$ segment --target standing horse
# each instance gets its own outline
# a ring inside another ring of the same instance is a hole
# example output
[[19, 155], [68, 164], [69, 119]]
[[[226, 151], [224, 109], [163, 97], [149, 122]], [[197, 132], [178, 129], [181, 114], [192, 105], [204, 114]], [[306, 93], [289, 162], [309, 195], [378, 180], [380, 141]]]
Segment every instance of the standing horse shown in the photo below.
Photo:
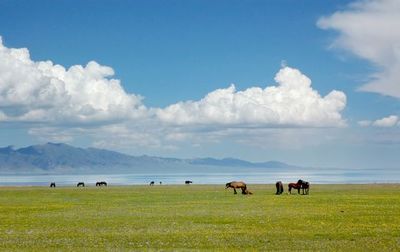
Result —
[[79, 186], [85, 187], [85, 186], [84, 182], [79, 182], [78, 184], [77, 182], [77, 187], [81, 187]]
[[186, 185], [188, 185], [192, 183], [194, 182], [187, 180], [185, 182]]
[[153, 181], [151, 181], [149, 185], [152, 186], [154, 186], [155, 182]]
[[302, 194], [304, 195], [309, 194], [309, 189], [310, 185], [309, 182], [304, 181], [300, 179], [297, 183], [290, 183], [289, 186], [289, 193], [291, 193], [291, 189], [293, 188], [298, 190], [298, 194], [300, 194], [300, 189], [302, 189]]
[[226, 189], [229, 188], [233, 188], [234, 192], [234, 194], [238, 194], [237, 193], [236, 189], [240, 189], [242, 190], [242, 194], [246, 195], [248, 194], [252, 194], [251, 192], [247, 190], [247, 185], [245, 183], [241, 181], [237, 182], [238, 181], [231, 181], [233, 182], [226, 183]]
[[279, 195], [283, 193], [284, 191], [283, 187], [283, 183], [281, 181], [277, 181], [276, 184], [276, 195]]
[[56, 187], [55, 181], [54, 183], [53, 181], [50, 185], [50, 187]]
[[303, 196], [304, 195], [308, 195], [309, 193], [310, 183], [305, 181], [301, 181], [303, 182], [301, 186]]
[[288, 190], [291, 195], [291, 192], [292, 188], [296, 189], [298, 190], [298, 194], [300, 194], [300, 190], [303, 182], [302, 180], [298, 180], [298, 182], [296, 183], [289, 183], [288, 186]]

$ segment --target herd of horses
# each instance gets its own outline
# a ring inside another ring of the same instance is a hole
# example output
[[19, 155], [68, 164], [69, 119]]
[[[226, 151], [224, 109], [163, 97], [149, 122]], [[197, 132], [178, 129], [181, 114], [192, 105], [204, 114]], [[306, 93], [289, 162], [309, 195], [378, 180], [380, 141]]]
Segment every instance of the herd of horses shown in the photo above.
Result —
[[[288, 186], [288, 191], [291, 195], [291, 190], [293, 189], [297, 189], [298, 193], [299, 194], [300, 194], [300, 190], [302, 190], [302, 194], [304, 195], [308, 195], [309, 193], [310, 183], [306, 181], [300, 179], [297, 183], [289, 183]], [[279, 195], [283, 193], [284, 191], [283, 187], [283, 183], [281, 181], [277, 181], [279, 182], [276, 182], [276, 195]]]
[[[292, 189], [296, 189], [298, 190], [298, 194], [300, 194], [300, 190], [302, 190], [302, 194], [304, 195], [308, 195], [309, 193], [310, 183], [302, 180], [301, 179], [296, 183], [289, 183], [288, 186], [288, 191], [291, 195], [291, 191]], [[252, 193], [247, 189], [247, 185], [244, 182], [240, 181], [231, 181], [233, 182], [226, 183], [226, 189], [229, 188], [233, 188], [234, 192], [234, 194], [238, 194], [237, 193], [236, 189], [240, 189], [244, 195], [251, 195]], [[276, 184], [276, 195], [281, 195], [284, 191], [283, 187], [283, 183], [281, 181], [277, 181]]]
[[[291, 194], [292, 189], [297, 189], [299, 195], [301, 190], [303, 195], [308, 195], [309, 193], [310, 183], [306, 181], [300, 179], [295, 183], [289, 183], [288, 186], [288, 192]], [[238, 194], [237, 193], [236, 189], [240, 189], [243, 195], [249, 195], [254, 194], [248, 190], [247, 187], [246, 183], [245, 183], [241, 181], [231, 181], [233, 182], [226, 183], [225, 189], [232, 188], [234, 192], [234, 194]], [[283, 183], [281, 181], [277, 181], [275, 185], [276, 185], [276, 193], [274, 194], [278, 195], [282, 194], [284, 191]], [[99, 181], [101, 182], [96, 182], [96, 187], [107, 186], [107, 182], [103, 181]], [[83, 182], [78, 182], [76, 187], [85, 187], [85, 183]], [[193, 181], [187, 180], [186, 179], [185, 184], [188, 185], [193, 183]], [[56, 186], [55, 182], [51, 182], [49, 187], [56, 187]], [[155, 182], [151, 180], [150, 185], [150, 186], [154, 186]], [[162, 183], [160, 180], [159, 184], [161, 185]]]
[[[192, 182], [194, 181], [186, 180], [184, 183], [187, 185], [194, 183]], [[151, 181], [149, 184], [150, 186], [154, 186], [155, 185], [155, 181]], [[162, 185], [162, 183], [160, 180], [159, 184]]]
[[[96, 182], [96, 187], [101, 186], [99, 187], [103, 186], [107, 186], [107, 182], [103, 181], [99, 181], [101, 182]], [[79, 187], [85, 187], [85, 183], [83, 182], [78, 182], [76, 186]], [[50, 187], [56, 187], [56, 183], [55, 182], [51, 182], [50, 185]]]

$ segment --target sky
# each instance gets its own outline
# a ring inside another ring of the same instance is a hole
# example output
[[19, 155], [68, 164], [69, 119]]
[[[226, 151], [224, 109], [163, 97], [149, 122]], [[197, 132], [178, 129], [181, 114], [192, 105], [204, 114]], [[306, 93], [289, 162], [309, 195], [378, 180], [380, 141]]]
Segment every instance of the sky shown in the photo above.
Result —
[[134, 155], [151, 155], [182, 158], [203, 157], [232, 157], [255, 161], [277, 160], [294, 164], [318, 167], [339, 167], [359, 169], [376, 168], [388, 169], [397, 168], [400, 160], [400, 39], [400, 2], [396, 0], [332, 1], [293, 0], [249, 1], [207, 1], [202, 0], [156, 1], [81, 1], [73, 0], [41, 1], [0, 0], [0, 146], [12, 145], [18, 147], [49, 142], [64, 142], [75, 146], [104, 148]]

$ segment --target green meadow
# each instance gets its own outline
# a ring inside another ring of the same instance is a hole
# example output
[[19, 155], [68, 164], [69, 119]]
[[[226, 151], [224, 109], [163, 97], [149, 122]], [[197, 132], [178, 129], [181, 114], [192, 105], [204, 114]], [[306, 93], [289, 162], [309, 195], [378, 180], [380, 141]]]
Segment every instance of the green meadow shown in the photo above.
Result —
[[198, 185], [114, 186], [98, 188], [93, 186], [84, 188], [68, 187], [49, 188], [45, 187], [0, 187], [0, 251], [16, 251], [27, 250], [31, 251], [56, 250], [71, 251], [120, 250], [256, 250], [383, 251], [400, 251], [400, 184], [388, 184], [386, 185], [312, 185], [308, 196], [293, 194], [274, 195], [275, 190], [274, 185], [251, 185], [247, 186], [254, 195], [234, 195], [231, 189], [224, 189], [224, 185]]

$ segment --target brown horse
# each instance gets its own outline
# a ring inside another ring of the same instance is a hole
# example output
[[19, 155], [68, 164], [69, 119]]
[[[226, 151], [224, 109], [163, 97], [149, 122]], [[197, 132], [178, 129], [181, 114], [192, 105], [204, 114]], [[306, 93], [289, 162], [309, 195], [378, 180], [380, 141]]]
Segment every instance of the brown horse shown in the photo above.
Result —
[[247, 185], [245, 183], [241, 181], [237, 182], [238, 181], [231, 181], [233, 182], [226, 183], [226, 189], [229, 188], [233, 188], [234, 192], [234, 194], [238, 194], [237, 193], [236, 189], [240, 189], [242, 190], [242, 194], [246, 195], [248, 194], [252, 194], [251, 192], [247, 190]]
[[300, 190], [302, 185], [302, 182], [304, 181], [300, 180], [296, 183], [289, 183], [288, 186], [288, 190], [291, 195], [291, 192], [292, 188], [296, 189], [298, 190], [298, 194], [300, 194]]
[[293, 188], [298, 190], [298, 194], [300, 194], [300, 189], [302, 189], [302, 194], [304, 195], [309, 194], [309, 189], [310, 185], [309, 182], [304, 181], [300, 179], [297, 183], [291, 183], [288, 185], [289, 189], [289, 193], [291, 193], [291, 189]]

